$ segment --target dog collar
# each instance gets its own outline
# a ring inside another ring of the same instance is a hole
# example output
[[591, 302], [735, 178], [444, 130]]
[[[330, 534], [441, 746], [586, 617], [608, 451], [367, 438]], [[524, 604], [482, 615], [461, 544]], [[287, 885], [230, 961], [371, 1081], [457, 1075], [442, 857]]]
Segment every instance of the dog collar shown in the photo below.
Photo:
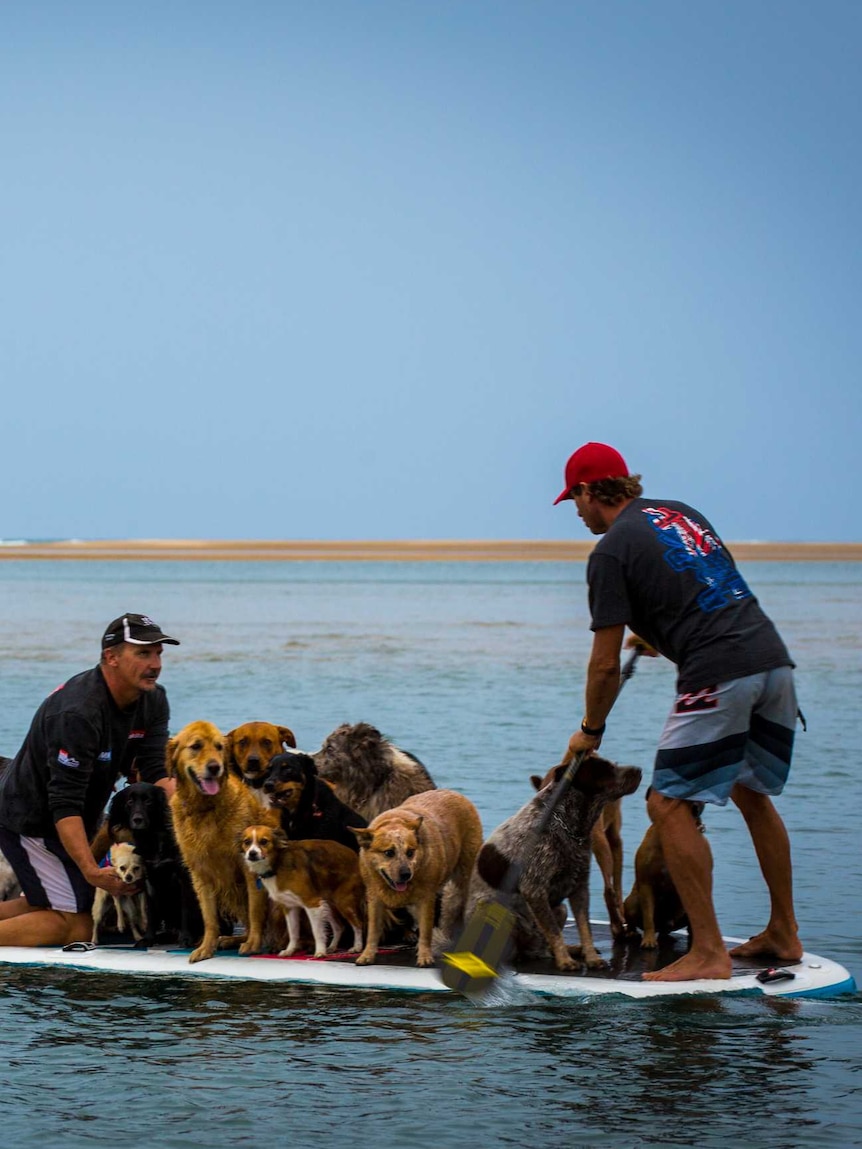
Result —
[[262, 889], [263, 881], [275, 877], [275, 872], [271, 869], [256, 875], [256, 888]]

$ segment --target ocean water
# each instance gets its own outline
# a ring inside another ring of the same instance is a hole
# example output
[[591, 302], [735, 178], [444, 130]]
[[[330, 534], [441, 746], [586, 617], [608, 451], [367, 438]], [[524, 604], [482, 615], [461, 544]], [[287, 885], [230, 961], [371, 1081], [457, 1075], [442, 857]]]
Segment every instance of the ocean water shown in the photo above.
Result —
[[[689, 1000], [560, 1002], [528, 1000], [483, 1010], [458, 997], [159, 979], [0, 967], [0, 1037], [6, 1069], [3, 1093], [4, 1143], [24, 1149], [97, 1144], [168, 1147], [286, 1144], [310, 1146], [370, 1138], [379, 1146], [516, 1146], [551, 1143], [579, 1146], [739, 1145], [773, 1147], [862, 1145], [862, 995], [831, 1001]], [[476, 803], [488, 832], [531, 796], [529, 777], [555, 764], [581, 716], [584, 669], [590, 643], [583, 564], [84, 562], [4, 561], [0, 563], [0, 753], [15, 753], [37, 704], [55, 685], [97, 660], [99, 636], [110, 618], [130, 609], [149, 613], [183, 644], [165, 651], [163, 678], [172, 705], [172, 729], [204, 717], [224, 728], [261, 717], [292, 727], [300, 746], [313, 751], [339, 722], [370, 721], [425, 762], [438, 785], [459, 789]], [[750, 563], [743, 572], [792, 649], [807, 733], [799, 732], [790, 783], [778, 803], [793, 842], [797, 911], [806, 948], [839, 960], [862, 982], [862, 858], [857, 841], [862, 805], [862, 565]], [[768, 902], [740, 815], [730, 807], [706, 810], [707, 830], [715, 859], [715, 900], [725, 934], [747, 936], [764, 925]], [[648, 771], [673, 688], [672, 667], [643, 658], [613, 712], [602, 751]], [[644, 783], [624, 804], [625, 886], [630, 885], [634, 852], [645, 830]], [[595, 911], [603, 909], [598, 882], [592, 882]]]

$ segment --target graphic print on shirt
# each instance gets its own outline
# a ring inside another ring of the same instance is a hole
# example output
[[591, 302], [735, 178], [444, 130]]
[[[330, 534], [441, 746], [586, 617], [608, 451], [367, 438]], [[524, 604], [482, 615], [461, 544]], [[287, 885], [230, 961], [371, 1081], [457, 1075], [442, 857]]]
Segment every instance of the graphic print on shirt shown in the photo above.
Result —
[[751, 596], [751, 592], [742, 576], [733, 566], [720, 540], [706, 528], [681, 512], [667, 507], [645, 507], [644, 511], [665, 548], [665, 559], [674, 571], [690, 570], [696, 578], [706, 588], [698, 595], [697, 602], [702, 611], [708, 613]]

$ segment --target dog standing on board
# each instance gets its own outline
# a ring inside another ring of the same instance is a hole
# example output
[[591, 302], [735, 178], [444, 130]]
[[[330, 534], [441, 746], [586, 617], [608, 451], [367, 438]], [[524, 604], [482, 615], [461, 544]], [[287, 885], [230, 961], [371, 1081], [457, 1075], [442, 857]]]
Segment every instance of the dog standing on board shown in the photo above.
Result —
[[288, 945], [278, 955], [290, 958], [301, 946], [301, 910], [305, 913], [310, 923], [314, 940], [314, 957], [319, 958], [337, 950], [346, 922], [352, 927], [353, 937], [350, 953], [359, 953], [363, 946], [363, 921], [364, 887], [360, 877], [356, 853], [336, 841], [322, 839], [291, 842], [280, 828], [254, 824], [246, 829], [240, 843], [241, 854], [249, 870], [262, 885], [273, 902], [283, 907], [288, 928]]
[[433, 965], [432, 940], [437, 894], [443, 891], [440, 932], [448, 941], [461, 921], [473, 864], [482, 843], [482, 827], [478, 812], [469, 800], [455, 791], [434, 789], [410, 797], [404, 803], [377, 816], [367, 828], [356, 828], [356, 835], [360, 845], [359, 865], [366, 891], [368, 920], [368, 934], [365, 947], [357, 960], [358, 965], [372, 964], [376, 958], [382, 931], [390, 912], [408, 907], [418, 927], [417, 966]]
[[[261, 952], [268, 908], [267, 894], [257, 883], [238, 852], [237, 844], [248, 825], [277, 822], [277, 813], [264, 809], [253, 793], [226, 764], [225, 738], [216, 726], [203, 720], [189, 724], [167, 743], [167, 771], [176, 781], [176, 791], [170, 800], [175, 836], [193, 883], [203, 917], [204, 933], [200, 945], [189, 955], [190, 964], [210, 958], [218, 949], [238, 945], [241, 955]], [[233, 922], [245, 923], [246, 933], [243, 937], [220, 936], [220, 915]]]
[[634, 767], [621, 767], [593, 754], [582, 761], [573, 781], [539, 838], [534, 834], [548, 801], [567, 768], [563, 763], [551, 769], [542, 779], [534, 775], [531, 780], [539, 792], [518, 811], [494, 830], [479, 852], [470, 887], [467, 914], [481, 902], [494, 900], [513, 862], [524, 867], [511, 904], [517, 920], [513, 932], [514, 958], [540, 957], [550, 951], [557, 968], [566, 972], [579, 967], [564, 940], [562, 929], [565, 919], [564, 901], [568, 900], [579, 931], [578, 954], [589, 968], [600, 968], [605, 964], [595, 948], [588, 917], [591, 832], [605, 804], [634, 792], [640, 783], [641, 771]]
[[254, 791], [261, 797], [261, 789], [273, 758], [282, 753], [285, 747], [296, 748], [294, 732], [288, 727], [267, 722], [254, 721], [245, 723], [228, 732], [225, 736], [225, 754], [227, 765]]
[[[108, 906], [112, 903], [115, 909], [117, 930], [121, 933], [129, 927], [136, 942], [141, 940], [148, 931], [147, 895], [144, 886], [146, 873], [143, 861], [133, 845], [127, 842], [118, 842], [111, 846], [109, 853], [110, 863], [118, 875], [130, 888], [129, 894], [112, 898], [106, 891], [100, 888], [96, 890], [92, 912], [93, 922], [92, 943], [98, 944], [100, 927], [105, 917]], [[138, 887], [135, 892], [131, 892], [133, 886]]]
[[331, 784], [341, 801], [359, 813], [368, 823], [384, 811], [399, 805], [412, 795], [435, 789], [435, 785], [423, 763], [416, 757], [396, 746], [372, 725], [364, 722], [352, 725], [344, 723], [331, 732], [313, 757], [320, 777]]

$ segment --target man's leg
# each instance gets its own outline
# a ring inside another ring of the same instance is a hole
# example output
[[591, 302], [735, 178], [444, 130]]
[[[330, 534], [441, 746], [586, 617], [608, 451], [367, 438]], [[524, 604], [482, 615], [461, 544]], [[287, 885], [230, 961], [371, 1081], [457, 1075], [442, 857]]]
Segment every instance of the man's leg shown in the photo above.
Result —
[[[5, 920], [0, 920], [0, 946], [34, 947], [39, 946], [61, 946], [73, 941], [90, 941], [92, 934], [92, 916], [88, 913], [76, 913], [47, 909], [28, 907], [26, 911]], [[27, 904], [22, 897], [21, 901]]]
[[799, 938], [793, 903], [791, 856], [789, 838], [783, 822], [769, 796], [750, 789], [738, 783], [731, 792], [731, 798], [743, 814], [753, 842], [762, 874], [769, 890], [771, 905], [770, 919], [764, 931], [733, 949], [732, 956], [740, 958], [770, 957], [782, 961], [798, 961], [804, 951]]
[[27, 901], [25, 897], [21, 896], [0, 902], [0, 922], [10, 918], [14, 918], [22, 914], [33, 912], [34, 908]]
[[689, 952], [667, 967], [642, 975], [645, 981], [675, 981], [701, 979], [724, 979], [730, 977], [732, 962], [721, 936], [712, 900], [712, 856], [708, 842], [699, 829], [688, 802], [667, 797], [653, 790], [650, 794], [647, 805], [649, 814], [658, 832], [667, 867], [689, 920], [692, 941]]

